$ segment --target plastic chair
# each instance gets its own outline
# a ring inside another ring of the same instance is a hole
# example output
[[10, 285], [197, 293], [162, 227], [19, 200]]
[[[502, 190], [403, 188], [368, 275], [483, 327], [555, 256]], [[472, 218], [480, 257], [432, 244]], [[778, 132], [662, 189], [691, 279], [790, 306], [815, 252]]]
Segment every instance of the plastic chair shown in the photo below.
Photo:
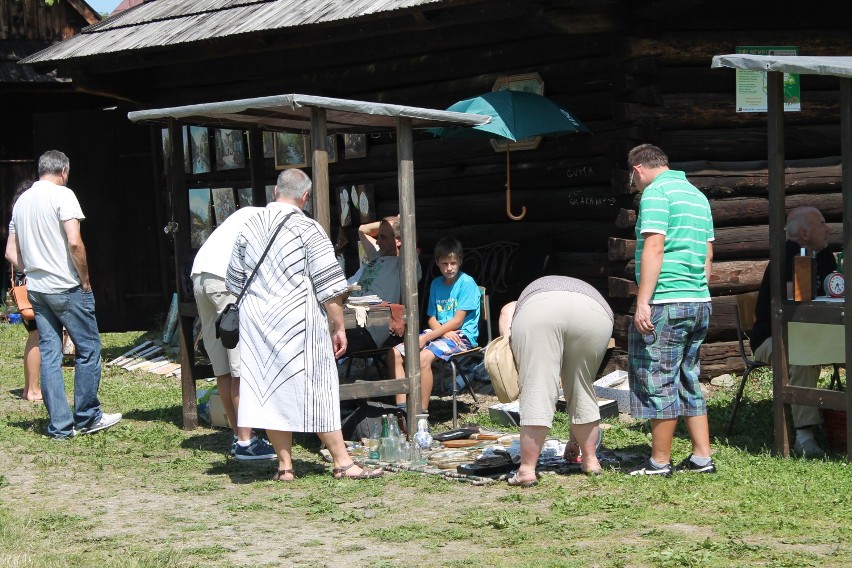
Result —
[[[478, 402], [476, 394], [472, 387], [471, 382], [462, 369], [461, 364], [467, 360], [473, 358], [481, 359], [484, 355], [483, 347], [479, 346], [454, 354], [446, 361], [437, 358], [438, 364], [449, 364], [452, 375], [452, 404], [453, 428], [457, 428], [457, 396], [458, 392], [457, 377], [461, 378], [465, 388], [470, 392], [474, 401]], [[479, 323], [480, 334], [479, 339], [480, 345], [487, 345], [492, 339], [489, 297], [484, 286], [479, 286], [482, 304]], [[483, 338], [487, 336], [488, 342], [483, 343]], [[443, 380], [441, 382], [443, 395]]]
[[735, 398], [726, 432], [727, 437], [731, 434], [739, 404], [742, 398], [745, 385], [752, 371], [756, 369], [769, 366], [769, 364], [755, 360], [747, 355], [746, 348], [746, 342], [755, 322], [755, 309], [758, 295], [757, 291], [739, 294], [736, 300], [735, 318], [740, 354], [745, 365], [745, 369]]

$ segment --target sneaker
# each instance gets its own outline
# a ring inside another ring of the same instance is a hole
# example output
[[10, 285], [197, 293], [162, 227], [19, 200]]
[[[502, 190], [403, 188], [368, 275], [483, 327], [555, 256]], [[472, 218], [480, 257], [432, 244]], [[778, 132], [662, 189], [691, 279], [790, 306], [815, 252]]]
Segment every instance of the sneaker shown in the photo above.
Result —
[[671, 477], [673, 472], [672, 468], [670, 464], [666, 464], [660, 467], [654, 466], [649, 459], [642, 465], [628, 472], [629, 475], [634, 476], [658, 476]]
[[711, 459], [709, 463], [703, 466], [699, 466], [691, 460], [692, 454], [690, 456], [684, 459], [676, 468], [677, 472], [706, 473], [716, 473], [717, 470], [715, 464]]
[[118, 423], [123, 418], [121, 413], [106, 414], [108, 413], [102, 413], [102, 416], [99, 421], [90, 426], [75, 431], [75, 435], [80, 435], [91, 434], [111, 427]]
[[277, 459], [277, 455], [274, 449], [270, 443], [264, 439], [255, 437], [248, 446], [242, 446], [236, 443], [235, 454], [235, 458], [242, 461], [257, 460], [266, 460]]
[[236, 451], [238, 439], [236, 435], [233, 435], [230, 450], [230, 455], [233, 456], [236, 454]]
[[794, 452], [806, 459], [820, 459], [824, 457], [825, 453], [824, 451], [813, 438], [812, 438], [802, 442], [797, 441], [794, 445]]

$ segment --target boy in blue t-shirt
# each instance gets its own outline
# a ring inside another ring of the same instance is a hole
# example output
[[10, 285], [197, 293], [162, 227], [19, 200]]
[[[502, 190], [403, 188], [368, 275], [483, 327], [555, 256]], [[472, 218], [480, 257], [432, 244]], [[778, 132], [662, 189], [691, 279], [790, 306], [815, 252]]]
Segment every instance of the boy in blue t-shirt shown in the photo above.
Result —
[[[436, 244], [434, 256], [442, 274], [431, 282], [427, 312], [429, 329], [423, 331], [419, 337], [420, 355], [422, 410], [427, 413], [433, 383], [431, 364], [437, 357], [447, 361], [451, 355], [477, 346], [481, 301], [480, 290], [473, 278], [460, 271], [463, 259], [463, 251], [461, 243], [453, 237], [446, 237]], [[404, 361], [404, 345], [400, 344], [389, 352], [388, 365], [392, 378], [405, 378]], [[406, 394], [396, 396], [397, 405], [405, 405]]]

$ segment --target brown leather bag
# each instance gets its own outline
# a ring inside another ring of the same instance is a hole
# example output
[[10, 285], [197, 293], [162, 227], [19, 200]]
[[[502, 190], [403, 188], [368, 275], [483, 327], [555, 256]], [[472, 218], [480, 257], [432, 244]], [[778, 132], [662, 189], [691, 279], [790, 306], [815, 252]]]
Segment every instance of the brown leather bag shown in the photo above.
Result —
[[19, 285], [15, 285], [14, 277], [11, 282], [11, 290], [13, 299], [22, 318], [28, 320], [35, 320], [35, 315], [33, 307], [28, 298], [27, 290], [25, 282]]

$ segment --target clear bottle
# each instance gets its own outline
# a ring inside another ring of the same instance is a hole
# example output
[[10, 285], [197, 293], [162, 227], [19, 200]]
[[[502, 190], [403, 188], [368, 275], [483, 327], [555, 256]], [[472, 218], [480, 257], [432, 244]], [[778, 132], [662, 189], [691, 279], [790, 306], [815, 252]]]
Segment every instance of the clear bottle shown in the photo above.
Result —
[[415, 443], [422, 449], [427, 449], [431, 446], [433, 439], [431, 434], [429, 431], [428, 415], [421, 415], [423, 414], [417, 416], [417, 431], [414, 436]]
[[17, 308], [13, 299], [11, 289], [7, 290], [5, 303], [6, 305], [6, 312], [7, 316], [17, 312]]

